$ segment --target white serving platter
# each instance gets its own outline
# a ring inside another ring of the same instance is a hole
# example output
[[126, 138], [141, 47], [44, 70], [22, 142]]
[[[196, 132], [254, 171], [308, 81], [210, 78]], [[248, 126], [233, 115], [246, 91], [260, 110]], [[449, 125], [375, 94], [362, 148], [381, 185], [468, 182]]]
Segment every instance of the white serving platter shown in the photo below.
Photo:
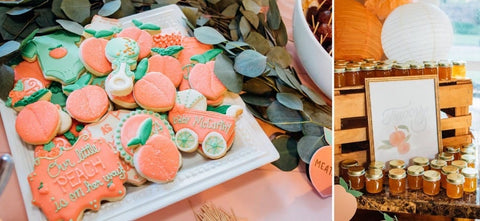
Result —
[[[197, 153], [183, 154], [183, 165], [174, 181], [164, 184], [148, 183], [139, 187], [127, 185], [127, 194], [122, 200], [114, 202], [104, 202], [98, 212], [86, 211], [83, 220], [132, 220], [138, 218], [193, 195], [278, 159], [279, 154], [255, 119], [248, 111], [240, 97], [233, 93], [228, 93], [223, 104], [236, 104], [242, 106], [244, 110], [236, 125], [236, 136], [232, 147], [225, 157], [217, 160], [207, 160]], [[29, 220], [47, 220], [40, 209], [31, 204], [32, 196], [27, 179], [28, 174], [33, 171], [34, 165], [33, 147], [23, 142], [15, 131], [16, 111], [5, 106], [4, 102], [0, 100], [0, 111], [10, 149], [15, 163], [15, 167], [27, 214]], [[164, 30], [181, 30], [176, 28], [183, 27], [181, 33], [186, 33], [184, 15], [176, 5], [171, 5], [120, 19], [119, 21], [124, 27], [130, 24], [131, 19], [136, 19], [145, 22], [154, 23], [160, 26]]]

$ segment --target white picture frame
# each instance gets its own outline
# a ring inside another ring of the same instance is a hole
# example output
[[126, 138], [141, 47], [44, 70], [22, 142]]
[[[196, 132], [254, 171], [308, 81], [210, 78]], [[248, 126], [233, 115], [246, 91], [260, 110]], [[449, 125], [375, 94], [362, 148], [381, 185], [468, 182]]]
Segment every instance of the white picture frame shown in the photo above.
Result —
[[438, 153], [442, 151], [442, 143], [440, 121], [440, 111], [438, 101], [438, 78], [433, 75], [429, 76], [414, 76], [379, 78], [367, 78], [365, 85], [367, 111], [370, 149], [370, 160], [387, 162], [394, 159], [398, 159], [402, 160], [408, 164], [409, 160], [416, 156], [426, 157], [430, 159], [435, 158]]

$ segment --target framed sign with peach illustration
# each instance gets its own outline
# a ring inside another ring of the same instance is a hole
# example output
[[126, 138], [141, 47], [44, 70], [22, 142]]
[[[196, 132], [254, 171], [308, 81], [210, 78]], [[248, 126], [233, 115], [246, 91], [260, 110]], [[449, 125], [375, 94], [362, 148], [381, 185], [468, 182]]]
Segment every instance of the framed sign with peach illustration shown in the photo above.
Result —
[[442, 148], [438, 99], [438, 79], [434, 76], [408, 76], [404, 77], [374, 78], [366, 79], [365, 87], [369, 134], [370, 148], [370, 159], [373, 160], [386, 162], [393, 159], [401, 159], [408, 163], [411, 158], [418, 156], [426, 157], [432, 159]]

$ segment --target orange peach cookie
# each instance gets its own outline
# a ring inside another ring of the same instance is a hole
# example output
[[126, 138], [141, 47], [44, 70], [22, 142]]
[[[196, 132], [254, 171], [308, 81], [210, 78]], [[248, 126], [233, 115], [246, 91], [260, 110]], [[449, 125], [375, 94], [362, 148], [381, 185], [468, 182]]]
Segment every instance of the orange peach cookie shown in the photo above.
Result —
[[[133, 156], [136, 148], [141, 145], [145, 144], [147, 138], [151, 135], [156, 134], [160, 134], [171, 139], [174, 135], [173, 129], [167, 120], [165, 115], [161, 115], [150, 111], [143, 110], [131, 111], [127, 116], [122, 118], [115, 132], [115, 146], [120, 153], [120, 156], [131, 165], [133, 165]], [[144, 121], [147, 119], [152, 119], [149, 121]]]
[[110, 62], [107, 58], [105, 54], [105, 50], [108, 40], [101, 38], [97, 38], [93, 37], [87, 39], [82, 42], [79, 48], [80, 58], [86, 69], [90, 72], [96, 76], [104, 76], [108, 74], [112, 71], [112, 66]]
[[216, 100], [222, 97], [227, 90], [223, 83], [218, 79], [214, 73], [214, 67], [215, 61], [210, 61], [205, 64], [196, 64], [191, 70], [189, 74], [188, 80], [192, 89], [194, 89], [198, 91], [202, 94], [209, 100]]
[[92, 85], [88, 85], [78, 90], [72, 92], [68, 97], [66, 103], [66, 109], [72, 117], [80, 122], [88, 123], [92, 123], [97, 121], [107, 112], [110, 107], [110, 104], [106, 92], [101, 88], [97, 86]]
[[104, 139], [93, 139], [86, 136], [80, 136], [76, 144], [69, 148], [63, 148], [58, 155], [53, 158], [38, 157], [35, 161], [34, 171], [28, 175], [28, 180], [32, 194], [32, 204], [40, 208], [48, 220], [80, 220], [85, 210], [89, 209], [95, 211], [100, 210], [100, 203], [104, 200], [113, 201], [122, 199], [126, 193], [126, 187], [123, 185], [126, 179], [126, 174], [118, 156], [118, 152], [114, 151]]
[[21, 139], [27, 143], [36, 145], [45, 144], [49, 142], [56, 136], [58, 131], [60, 127], [60, 115], [56, 106], [48, 101], [39, 101], [34, 103], [27, 105], [23, 110], [18, 113], [17, 118], [15, 122], [15, 128], [17, 132]]
[[183, 73], [182, 66], [179, 61], [175, 58], [170, 56], [154, 55], [148, 59], [148, 71], [146, 72], [159, 72], [163, 74], [169, 78], [175, 87], [179, 86], [181, 82], [183, 77]]
[[151, 72], [146, 74], [143, 78], [136, 82], [134, 86], [133, 93], [135, 99], [138, 104], [145, 109], [150, 110], [156, 112], [163, 112], [167, 111], [171, 109], [175, 103], [176, 91], [175, 87], [168, 77], [158, 72]]
[[14, 87], [10, 92], [6, 104], [8, 106], [10, 106], [17, 111], [21, 110], [27, 105], [35, 102], [40, 100], [44, 100], [48, 101], [51, 99], [52, 93], [47, 89], [43, 85], [40, 80], [38, 80], [35, 78], [22, 78], [17, 81]]
[[141, 175], [152, 182], [163, 183], [173, 181], [181, 165], [181, 156], [174, 143], [171, 139], [162, 135], [154, 135], [148, 139], [145, 145], [141, 146], [138, 151], [135, 152], [133, 161], [136, 169]]

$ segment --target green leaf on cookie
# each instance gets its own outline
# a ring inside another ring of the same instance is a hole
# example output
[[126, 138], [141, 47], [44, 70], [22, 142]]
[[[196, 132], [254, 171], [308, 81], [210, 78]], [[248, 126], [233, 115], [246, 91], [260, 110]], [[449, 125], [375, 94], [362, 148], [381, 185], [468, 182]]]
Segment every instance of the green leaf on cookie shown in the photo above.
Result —
[[133, 146], [141, 144], [141, 145], [145, 145], [146, 141], [147, 141], [151, 134], [152, 128], [153, 123], [151, 118], [147, 118], [141, 123], [138, 129], [135, 137], [130, 140], [127, 144], [128, 147]]

